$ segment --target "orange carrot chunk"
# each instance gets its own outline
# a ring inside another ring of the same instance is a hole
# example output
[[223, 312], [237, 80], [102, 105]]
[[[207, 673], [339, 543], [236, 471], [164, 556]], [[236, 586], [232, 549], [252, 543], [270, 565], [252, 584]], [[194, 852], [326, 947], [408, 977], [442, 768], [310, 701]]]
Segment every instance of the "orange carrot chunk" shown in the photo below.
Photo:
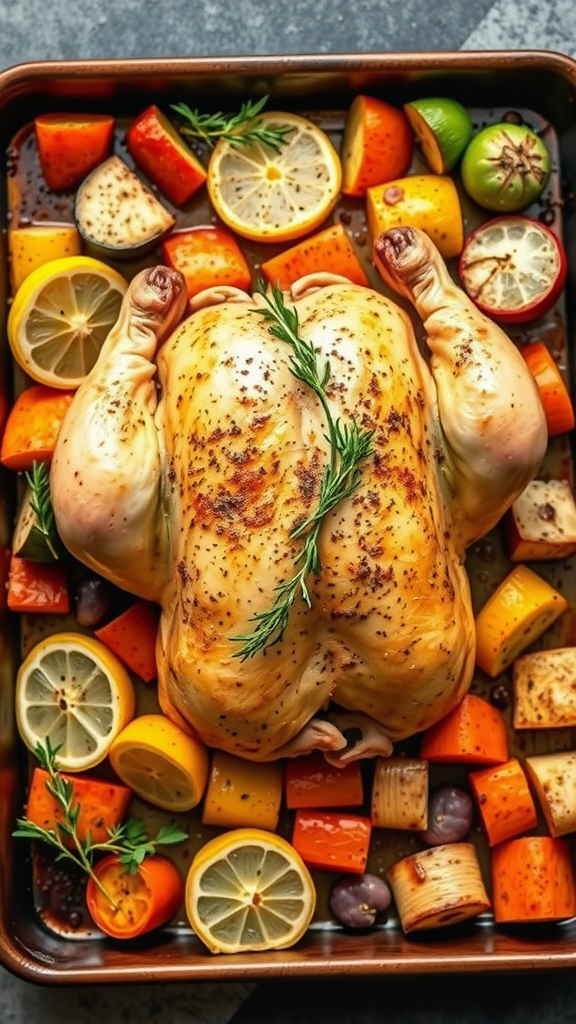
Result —
[[344, 195], [363, 196], [368, 188], [402, 176], [407, 172], [411, 161], [413, 148], [413, 133], [404, 110], [372, 96], [358, 95], [351, 103], [346, 120], [341, 149], [342, 175], [342, 191]]
[[522, 766], [517, 758], [511, 758], [504, 764], [470, 773], [469, 780], [471, 788], [476, 800], [482, 824], [489, 846], [511, 839], [536, 827], [537, 815], [533, 798]]
[[68, 190], [74, 188], [93, 169], [111, 153], [113, 142], [114, 120], [110, 115], [86, 114], [49, 113], [36, 117], [34, 124], [42, 173], [49, 188], [54, 191]]
[[163, 261], [171, 268], [181, 272], [185, 279], [188, 299], [206, 289], [219, 286], [233, 287], [247, 292], [251, 286], [251, 272], [245, 256], [234, 236], [224, 228], [201, 226], [174, 232], [162, 244]]
[[[75, 775], [60, 773], [63, 780], [72, 785], [72, 804], [78, 806], [77, 834], [80, 841], [84, 842], [89, 832], [93, 843], [101, 843], [109, 839], [111, 830], [121, 824], [126, 814], [132, 793], [130, 789], [123, 785], [83, 775]], [[37, 765], [32, 775], [26, 809], [26, 819], [47, 830], [59, 833], [58, 826], [63, 820], [61, 803], [52, 795], [46, 784], [50, 777], [46, 770]], [[62, 841], [67, 846], [74, 846], [74, 840], [64, 832], [59, 832]]]
[[0, 448], [0, 462], [8, 468], [17, 471], [31, 470], [34, 461], [49, 462], [52, 457], [57, 436], [64, 416], [72, 400], [74, 392], [53, 388], [38, 384], [27, 388], [17, 397], [8, 416]]
[[116, 939], [131, 939], [147, 933], [167, 923], [174, 915], [183, 901], [185, 888], [183, 879], [176, 864], [166, 856], [157, 854], [145, 857], [135, 873], [129, 873], [116, 855], [106, 856], [95, 865], [94, 874], [100, 884], [100, 888], [93, 876], [89, 878], [86, 891], [86, 901], [89, 912], [96, 925], [106, 934]]
[[569, 392], [561, 372], [551, 353], [543, 342], [534, 342], [519, 347], [520, 352], [525, 360], [537, 384], [550, 436], [554, 436], [572, 430], [575, 424], [575, 415]]
[[482, 764], [502, 764], [508, 760], [508, 745], [506, 727], [502, 714], [492, 705], [481, 697], [468, 693], [448, 715], [423, 733], [420, 757], [432, 762]]
[[292, 838], [292, 844], [307, 865], [311, 867], [342, 873], [363, 873], [366, 867], [372, 826], [369, 818], [342, 812], [298, 809], [296, 813]]
[[360, 766], [358, 761], [352, 762], [340, 768], [330, 765], [321, 753], [314, 753], [287, 760], [285, 766], [285, 785], [286, 805], [288, 809], [305, 808], [350, 807], [361, 805], [363, 801], [363, 786]]
[[517, 837], [500, 844], [491, 851], [491, 871], [494, 920], [498, 923], [552, 922], [567, 919], [576, 915], [576, 886], [570, 850], [567, 840], [548, 836]]
[[270, 284], [285, 290], [300, 278], [310, 274], [322, 272], [344, 276], [357, 285], [368, 286], [368, 279], [351, 241], [342, 224], [338, 223], [323, 230], [292, 247], [262, 263], [260, 269]]
[[112, 621], [95, 630], [95, 635], [130, 669], [146, 682], [150, 682], [157, 675], [156, 646], [159, 618], [159, 608], [156, 604], [140, 598]]
[[70, 609], [70, 604], [65, 565], [61, 563], [40, 563], [13, 555], [10, 559], [7, 588], [7, 606], [10, 611], [21, 613], [67, 614]]

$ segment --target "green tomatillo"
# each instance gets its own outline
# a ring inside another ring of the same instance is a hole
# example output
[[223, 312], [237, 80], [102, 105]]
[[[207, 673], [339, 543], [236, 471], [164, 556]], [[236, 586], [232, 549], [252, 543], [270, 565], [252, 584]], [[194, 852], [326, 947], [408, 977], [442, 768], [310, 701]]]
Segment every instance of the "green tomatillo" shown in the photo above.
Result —
[[550, 177], [551, 159], [549, 151], [539, 136], [527, 126], [510, 123], [499, 123], [484, 128], [470, 141], [463, 155], [461, 169], [463, 186], [470, 197], [479, 205], [487, 209], [500, 212], [512, 212], [525, 209], [540, 197]]

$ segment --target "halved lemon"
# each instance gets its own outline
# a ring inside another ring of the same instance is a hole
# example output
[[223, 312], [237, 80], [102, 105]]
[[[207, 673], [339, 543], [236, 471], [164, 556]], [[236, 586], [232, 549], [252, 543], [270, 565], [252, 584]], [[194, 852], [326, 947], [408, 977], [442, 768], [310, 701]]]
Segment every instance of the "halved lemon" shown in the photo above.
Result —
[[15, 706], [18, 730], [23, 741], [30, 750], [34, 750], [38, 742], [45, 743], [48, 737], [53, 748], [58, 748], [57, 758], [60, 769], [67, 771], [82, 771], [93, 767], [105, 759], [114, 738], [133, 716], [135, 711], [135, 694], [130, 676], [120, 661], [99, 641], [79, 633], [65, 632], [51, 635], [35, 645], [23, 662], [17, 674]]
[[211, 840], [200, 849], [191, 863], [186, 882], [185, 906], [190, 925], [204, 944], [214, 953], [231, 953], [289, 948], [306, 933], [315, 911], [316, 893], [310, 873], [297, 852], [286, 840], [274, 833], [252, 828], [242, 828], [224, 833]]
[[115, 739], [109, 751], [109, 760], [118, 777], [137, 794], [155, 806], [174, 812], [188, 811], [198, 804], [204, 792], [208, 778], [209, 762], [207, 749], [203, 743], [161, 713], [152, 713], [139, 716], [131, 720]]
[[18, 288], [9, 312], [7, 327], [9, 343], [15, 360], [33, 380], [56, 388], [73, 389], [79, 385], [94, 365], [109, 331], [118, 318], [123, 297], [129, 284], [116, 270], [94, 258], [80, 255], [51, 260], [30, 273]]
[[280, 242], [296, 239], [317, 228], [331, 213], [339, 196], [342, 172], [339, 155], [327, 134], [310, 120], [292, 113], [265, 112], [260, 116], [263, 128], [282, 127], [291, 129], [278, 150], [259, 142], [238, 146], [221, 137], [213, 150], [208, 167], [207, 189], [214, 209], [223, 222], [242, 237], [259, 241]]
[[404, 111], [411, 125], [423, 156], [432, 172], [438, 174], [445, 174], [454, 168], [466, 148], [473, 134], [473, 124], [467, 109], [459, 102], [447, 97], [431, 97], [414, 100], [404, 105]]

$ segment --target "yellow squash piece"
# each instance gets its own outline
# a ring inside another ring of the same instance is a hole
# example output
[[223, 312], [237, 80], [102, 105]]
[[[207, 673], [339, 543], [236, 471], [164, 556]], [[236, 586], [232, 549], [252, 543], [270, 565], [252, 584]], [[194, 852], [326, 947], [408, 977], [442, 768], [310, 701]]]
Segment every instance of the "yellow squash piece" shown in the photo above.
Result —
[[463, 220], [459, 196], [452, 177], [432, 174], [422, 174], [400, 178], [368, 189], [366, 193], [366, 208], [369, 231], [372, 240], [386, 230], [400, 226], [410, 226], [424, 231], [435, 243], [444, 258], [456, 257], [462, 251], [464, 239]]
[[45, 223], [11, 228], [8, 233], [8, 242], [11, 290], [13, 295], [28, 275], [38, 267], [56, 259], [79, 255], [81, 251], [81, 237], [75, 225], [62, 223]]
[[251, 826], [274, 831], [278, 824], [282, 795], [283, 774], [281, 762], [254, 763], [219, 750], [213, 750], [211, 766], [203, 804], [202, 820], [205, 825], [233, 828]]
[[487, 601], [476, 617], [476, 664], [493, 678], [504, 672], [521, 652], [542, 635], [547, 628], [557, 619], [568, 606], [567, 599], [527, 566], [520, 564], [513, 569]]

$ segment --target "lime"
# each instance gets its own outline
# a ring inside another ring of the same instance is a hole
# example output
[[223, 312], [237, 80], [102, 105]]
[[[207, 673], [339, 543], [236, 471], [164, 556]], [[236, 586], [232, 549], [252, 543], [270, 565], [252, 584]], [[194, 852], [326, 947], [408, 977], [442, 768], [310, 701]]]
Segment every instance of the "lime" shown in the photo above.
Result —
[[415, 134], [417, 142], [432, 173], [443, 174], [454, 168], [473, 135], [473, 126], [469, 113], [461, 103], [449, 98], [441, 97], [418, 99], [404, 105], [404, 110]]

